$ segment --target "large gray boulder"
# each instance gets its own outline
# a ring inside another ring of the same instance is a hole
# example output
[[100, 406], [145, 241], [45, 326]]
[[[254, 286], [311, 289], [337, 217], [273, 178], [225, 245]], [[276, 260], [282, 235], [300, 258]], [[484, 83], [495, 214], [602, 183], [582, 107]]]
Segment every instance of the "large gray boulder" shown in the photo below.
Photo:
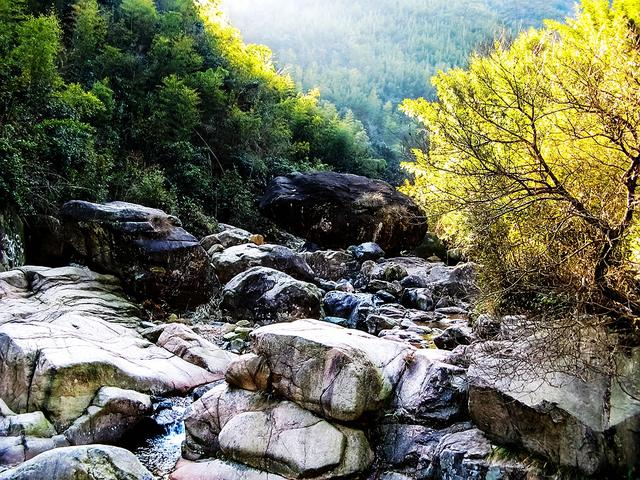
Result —
[[268, 244], [260, 245], [249, 243], [228, 248], [221, 252], [211, 255], [211, 262], [219, 279], [223, 284], [229, 282], [233, 277], [254, 267], [266, 267], [283, 272], [301, 281], [313, 281], [314, 273], [301, 255], [286, 247]]
[[326, 248], [340, 248], [366, 242], [376, 242], [384, 250], [391, 253], [413, 248], [421, 241], [427, 230], [426, 222], [420, 209], [410, 198], [400, 193], [388, 183], [359, 176], [328, 172], [296, 174], [275, 178], [268, 187], [260, 203], [260, 211], [281, 227], [314, 243]]
[[13, 469], [0, 473], [0, 480], [153, 480], [152, 476], [132, 453], [121, 448], [101, 445], [73, 447], [60, 448], [43, 453]]
[[303, 252], [301, 255], [314, 272], [315, 276], [324, 280], [333, 281], [338, 281], [346, 278], [350, 276], [355, 272], [356, 264], [356, 258], [349, 252], [341, 250], [319, 250], [312, 252]]
[[277, 400], [262, 392], [251, 392], [231, 387], [225, 383], [221, 383], [211, 389], [189, 407], [185, 416], [185, 425], [186, 437], [183, 450], [184, 457], [190, 460], [197, 460], [202, 458], [215, 456], [220, 450], [218, 437], [222, 428], [234, 417], [244, 412], [267, 410], [277, 405]]
[[373, 454], [363, 432], [340, 425], [334, 425], [291, 402], [281, 402], [269, 410], [243, 413], [232, 418], [222, 429], [219, 435], [219, 442], [223, 454], [245, 464], [290, 478], [340, 478], [366, 470], [373, 463]]
[[247, 319], [264, 324], [286, 321], [304, 318], [319, 318], [321, 314], [322, 291], [313, 284], [298, 280], [283, 272], [269, 268], [259, 267], [254, 267], [238, 275], [226, 284], [223, 290], [221, 306], [224, 312], [236, 319]]
[[183, 229], [179, 220], [163, 211], [123, 202], [113, 202], [102, 205], [81, 201], [70, 201], [63, 206], [60, 213], [63, 224], [65, 241], [72, 257], [95, 270], [116, 275], [129, 291], [141, 299], [149, 299], [157, 303], [182, 308], [193, 308], [208, 301], [213, 293], [213, 277], [208, 256], [198, 240]]
[[100, 275], [83, 268], [66, 267], [57, 269], [41, 269], [7, 272], [0, 280], [0, 308], [0, 358], [0, 396], [10, 408], [19, 413], [41, 411], [60, 429], [67, 427], [86, 410], [101, 387], [110, 386], [157, 395], [188, 392], [195, 387], [220, 378], [200, 367], [184, 360], [144, 339], [137, 331], [142, 320], [135, 316], [138, 309], [123, 296], [117, 280], [110, 276]]
[[220, 385], [207, 393], [191, 407], [186, 416], [185, 424], [187, 433], [186, 452], [193, 459], [203, 455], [213, 455], [217, 449], [226, 457], [258, 469], [290, 478], [334, 478], [347, 476], [366, 470], [373, 462], [373, 454], [363, 432], [344, 426], [330, 423], [292, 402], [278, 400], [263, 393], [232, 389], [225, 385]]
[[387, 341], [365, 333], [314, 320], [302, 320], [291, 323], [270, 325], [252, 332], [254, 351], [266, 359], [272, 373], [272, 387], [276, 393], [297, 403], [307, 409], [328, 418], [343, 421], [358, 420], [364, 413], [377, 411], [391, 395], [405, 367], [406, 358], [414, 352], [412, 348], [397, 342]]
[[120, 441], [140, 424], [145, 417], [150, 417], [153, 409], [151, 397], [138, 392], [111, 387], [103, 387], [97, 393], [91, 404], [87, 409], [84, 415], [75, 420], [73, 424], [63, 433], [71, 445], [105, 444], [115, 444]]
[[433, 425], [442, 425], [463, 419], [467, 412], [468, 389], [466, 371], [462, 368], [447, 363], [447, 355], [442, 351], [426, 349], [416, 351], [407, 361], [407, 366], [394, 393], [391, 405], [396, 416], [418, 423], [425, 423]]
[[[586, 372], [584, 379], [554, 369], [548, 365], [529, 365], [521, 359], [526, 357], [526, 346], [509, 342], [488, 344], [472, 354], [473, 360], [469, 373], [469, 410], [474, 423], [496, 442], [521, 448], [546, 458], [559, 465], [578, 469], [589, 475], [613, 471], [621, 475], [640, 470], [640, 417], [639, 382], [640, 349], [636, 349], [631, 356], [617, 355], [617, 374], [612, 376]], [[514, 365], [518, 368], [518, 375], [512, 374]]]

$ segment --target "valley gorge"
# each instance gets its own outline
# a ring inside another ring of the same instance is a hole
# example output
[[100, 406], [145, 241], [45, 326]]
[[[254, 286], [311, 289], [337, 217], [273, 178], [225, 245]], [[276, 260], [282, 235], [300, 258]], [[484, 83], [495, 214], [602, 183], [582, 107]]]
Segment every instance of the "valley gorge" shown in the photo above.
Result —
[[[348, 205], [358, 205], [363, 179], [343, 177], [343, 193], [329, 209], [326, 195], [306, 196], [305, 210], [320, 202], [327, 214], [313, 223], [329, 230], [336, 217], [345, 225], [329, 239], [334, 248], [339, 237], [345, 247], [329, 250], [284, 232], [285, 244], [271, 244], [268, 237], [224, 224], [219, 232], [197, 241], [180, 227], [180, 222], [161, 211], [122, 202], [99, 205], [72, 201], [62, 208], [58, 228], [41, 233], [40, 244], [61, 243], [59, 263], [71, 262], [69, 266], [22, 266], [17, 256], [0, 277], [0, 329], [2, 432], [0, 458], [2, 479], [46, 479], [55, 468], [56, 478], [201, 480], [306, 478], [387, 479], [543, 479], [560, 467], [598, 478], [637, 467], [637, 426], [640, 419], [640, 402], [629, 393], [638, 388], [637, 356], [615, 358], [620, 376], [593, 375], [583, 380], [549, 367], [509, 371], [510, 359], [522, 357], [528, 347], [526, 317], [498, 318], [471, 315], [477, 293], [475, 264], [467, 262], [449, 266], [434, 255], [427, 259], [408, 254], [418, 241], [394, 244], [404, 255], [388, 256], [374, 241], [379, 228], [363, 233], [353, 225], [363, 213], [348, 214]], [[373, 217], [392, 207], [382, 194], [369, 211]], [[276, 182], [264, 203], [287, 194]], [[385, 229], [401, 228], [385, 216]]]

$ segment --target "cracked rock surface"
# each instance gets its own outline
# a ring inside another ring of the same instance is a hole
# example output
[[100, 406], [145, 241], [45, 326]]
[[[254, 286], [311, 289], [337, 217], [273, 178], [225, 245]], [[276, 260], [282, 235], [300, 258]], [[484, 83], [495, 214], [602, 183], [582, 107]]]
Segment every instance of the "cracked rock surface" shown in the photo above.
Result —
[[150, 394], [160, 395], [172, 392], [187, 392], [195, 387], [212, 381], [219, 377], [200, 367], [184, 360], [144, 339], [135, 329], [141, 322], [135, 315], [137, 308], [125, 298], [115, 277], [97, 274], [84, 268], [65, 267], [54, 269], [25, 269], [8, 272], [0, 276], [0, 353], [3, 360], [0, 364], [0, 396], [13, 411], [20, 412], [42, 411], [58, 430], [68, 427], [74, 420], [82, 415], [102, 386], [107, 385]]
[[186, 419], [187, 447], [193, 447], [187, 458], [194, 460], [204, 456], [212, 456], [219, 452], [232, 459], [252, 467], [289, 478], [333, 478], [345, 476], [366, 470], [373, 462], [373, 454], [364, 433], [360, 430], [329, 422], [292, 402], [278, 400], [263, 393], [236, 389], [221, 383], [192, 405]]
[[140, 480], [153, 480], [152, 475], [142, 466], [137, 458], [130, 452], [121, 448], [101, 445], [91, 445], [93, 446], [70, 447], [61, 448], [43, 453], [11, 470], [0, 474], [0, 480]]
[[406, 366], [406, 357], [413, 351], [412, 347], [400, 343], [383, 340], [360, 331], [352, 330], [313, 320], [302, 320], [291, 323], [266, 326], [253, 332], [254, 351], [266, 359], [272, 373], [273, 391], [285, 398], [291, 400], [311, 411], [332, 419], [343, 421], [358, 420], [363, 414], [377, 410], [391, 394]]

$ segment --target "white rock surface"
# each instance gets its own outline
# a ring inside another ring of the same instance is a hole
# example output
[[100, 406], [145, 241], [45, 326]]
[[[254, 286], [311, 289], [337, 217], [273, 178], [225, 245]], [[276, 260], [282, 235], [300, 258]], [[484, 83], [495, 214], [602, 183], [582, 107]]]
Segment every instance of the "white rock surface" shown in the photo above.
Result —
[[327, 418], [348, 421], [358, 420], [365, 412], [377, 411], [390, 396], [406, 366], [406, 359], [415, 349], [401, 343], [384, 340], [359, 331], [347, 329], [324, 322], [312, 320], [302, 320], [291, 323], [272, 325], [260, 328], [252, 333], [255, 352], [265, 358], [271, 370], [273, 389], [277, 394]]

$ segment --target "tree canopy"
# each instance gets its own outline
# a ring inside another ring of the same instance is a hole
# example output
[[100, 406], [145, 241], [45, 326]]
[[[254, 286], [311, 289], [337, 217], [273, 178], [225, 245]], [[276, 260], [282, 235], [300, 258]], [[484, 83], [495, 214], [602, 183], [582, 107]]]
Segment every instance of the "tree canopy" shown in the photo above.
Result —
[[463, 246], [483, 264], [485, 292], [496, 306], [508, 302], [530, 303], [527, 307], [546, 302], [569, 306], [586, 303], [591, 311], [614, 312], [613, 317], [636, 318], [640, 311], [638, 301], [638, 194], [640, 165], [640, 33], [634, 20], [640, 12], [637, 2], [618, 0], [611, 7], [607, 0], [584, 0], [576, 17], [564, 23], [547, 22], [546, 28], [521, 34], [512, 44], [498, 43], [488, 55], [473, 55], [467, 68], [441, 72], [432, 80], [438, 95], [437, 101], [406, 100], [402, 109], [423, 123], [428, 134], [428, 150], [415, 150], [416, 161], [404, 165], [415, 178], [402, 189], [423, 204], [441, 233]]

